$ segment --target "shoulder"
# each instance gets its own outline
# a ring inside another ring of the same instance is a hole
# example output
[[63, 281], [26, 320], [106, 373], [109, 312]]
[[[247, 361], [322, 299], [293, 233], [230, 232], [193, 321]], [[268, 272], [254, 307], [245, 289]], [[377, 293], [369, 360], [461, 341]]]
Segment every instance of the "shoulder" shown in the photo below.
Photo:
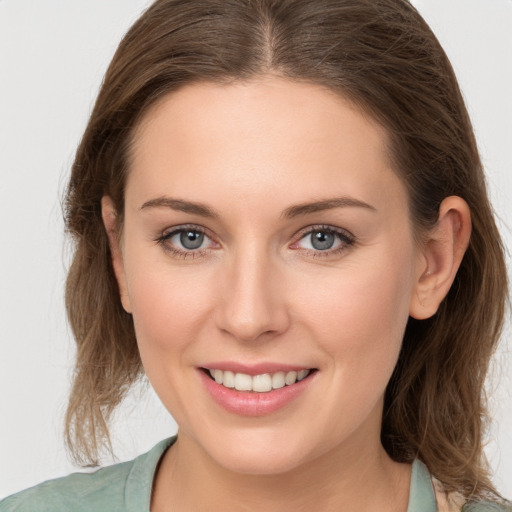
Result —
[[6, 498], [0, 502], [0, 512], [98, 512], [106, 510], [110, 512], [123, 512], [127, 510], [128, 499], [132, 505], [136, 502], [142, 503], [149, 501], [153, 477], [159, 460], [165, 451], [172, 443], [173, 438], [162, 441], [149, 452], [140, 456], [133, 460], [106, 467], [91, 473], [74, 473], [64, 477], [47, 481]]
[[512, 508], [509, 502], [505, 501], [499, 504], [495, 502], [481, 500], [467, 501], [461, 493], [456, 492], [446, 493], [441, 482], [431, 475], [430, 477], [435, 494], [438, 512], [512, 512]]
[[462, 508], [462, 512], [512, 512], [512, 504], [501, 504], [485, 501], [479, 501], [477, 502], [469, 502], [465, 504]]
[[94, 510], [91, 503], [100, 504], [108, 495], [115, 502], [118, 497], [122, 495], [121, 491], [132, 466], [133, 462], [127, 462], [103, 468], [93, 473], [74, 473], [65, 477], [47, 481], [11, 496], [0, 502], [0, 512], [35, 512], [39, 510], [49, 510], [56, 512], [73, 510], [77, 511]]

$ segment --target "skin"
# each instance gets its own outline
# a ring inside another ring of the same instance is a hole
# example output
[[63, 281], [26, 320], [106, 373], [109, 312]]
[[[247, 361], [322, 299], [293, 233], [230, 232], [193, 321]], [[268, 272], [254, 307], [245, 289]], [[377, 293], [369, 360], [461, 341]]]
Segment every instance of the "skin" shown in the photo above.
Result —
[[[408, 208], [408, 192], [386, 157], [386, 132], [346, 100], [319, 87], [269, 76], [249, 82], [230, 85], [194, 84], [167, 96], [148, 112], [136, 131], [128, 181], [122, 233], [118, 232], [115, 209], [109, 197], [103, 197], [104, 222], [111, 241], [113, 263], [124, 308], [133, 315], [142, 362], [152, 386], [179, 426], [178, 442], [164, 455], [155, 479], [151, 511], [190, 510], [378, 510], [407, 511], [411, 466], [392, 462], [379, 442], [384, 392], [397, 360], [408, 316], [422, 319], [432, 315], [449, 289], [469, 239], [471, 214], [462, 198], [450, 197], [442, 203], [438, 226], [417, 244]], [[213, 361], [289, 363], [317, 370], [300, 396], [279, 411], [257, 418], [228, 413], [211, 399], [198, 376], [198, 369]], [[182, 226], [207, 232], [202, 249], [179, 254], [179, 236], [162, 238]], [[331, 251], [319, 251], [311, 245], [310, 229], [341, 231]], [[154, 204], [164, 197], [206, 205], [216, 217]], [[291, 207], [343, 197], [346, 204], [286, 217]]]

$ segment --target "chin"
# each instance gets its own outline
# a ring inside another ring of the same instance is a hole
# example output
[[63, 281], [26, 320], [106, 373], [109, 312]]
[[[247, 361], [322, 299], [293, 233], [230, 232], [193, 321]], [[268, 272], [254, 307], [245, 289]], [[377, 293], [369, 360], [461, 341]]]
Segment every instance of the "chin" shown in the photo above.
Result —
[[263, 452], [256, 453], [251, 451], [239, 450], [229, 453], [224, 453], [221, 460], [216, 461], [227, 470], [235, 473], [249, 475], [268, 475], [268, 476], [288, 473], [300, 467], [305, 462], [295, 454], [289, 453], [284, 453], [280, 450], [269, 447]]
[[306, 433], [307, 439], [297, 436], [290, 436], [288, 431], [285, 435], [266, 431], [255, 434], [241, 433], [226, 436], [227, 442], [223, 442], [219, 440], [212, 440], [210, 446], [202, 445], [216, 464], [231, 472], [249, 475], [274, 475], [286, 473], [295, 470], [309, 460], [319, 455], [318, 450], [307, 442], [311, 439], [311, 433]]

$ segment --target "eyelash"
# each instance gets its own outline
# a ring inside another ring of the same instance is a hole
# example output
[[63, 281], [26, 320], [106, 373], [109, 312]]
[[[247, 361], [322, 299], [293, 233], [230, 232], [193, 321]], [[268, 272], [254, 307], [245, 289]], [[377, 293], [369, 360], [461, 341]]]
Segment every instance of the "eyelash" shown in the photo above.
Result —
[[[308, 236], [315, 232], [320, 232], [335, 235], [342, 244], [334, 249], [320, 250], [316, 249], [303, 249], [308, 255], [316, 258], [331, 257], [339, 254], [347, 250], [356, 243], [356, 239], [352, 234], [345, 230], [326, 225], [314, 225], [304, 229], [295, 237], [297, 241], [292, 244], [292, 249], [297, 250], [301, 248], [293, 247]], [[169, 232], [164, 232], [154, 240], [157, 244], [162, 246], [164, 250], [181, 259], [193, 259], [204, 255], [210, 251], [210, 248], [183, 250], [169, 244], [169, 240], [174, 236], [183, 232], [190, 231], [204, 235], [208, 239], [212, 240], [207, 231], [200, 226], [194, 225], [184, 225], [176, 228]]]
[[308, 249], [304, 249], [307, 253], [309, 255], [315, 258], [320, 258], [336, 256], [348, 250], [348, 249], [356, 244], [356, 238], [348, 231], [328, 225], [314, 225], [306, 228], [299, 233], [297, 240], [293, 245], [297, 245], [301, 241], [314, 232], [318, 232], [335, 235], [341, 243], [339, 247], [332, 249], [323, 250]]
[[194, 259], [197, 257], [205, 255], [209, 250], [209, 248], [192, 250], [182, 250], [168, 243], [171, 238], [176, 235], [188, 231], [190, 231], [204, 235], [207, 238], [211, 240], [212, 237], [208, 235], [207, 231], [202, 227], [195, 225], [183, 225], [171, 230], [170, 232], [163, 232], [160, 236], [155, 239], [155, 242], [163, 247], [165, 251], [169, 252], [174, 256], [183, 259]]

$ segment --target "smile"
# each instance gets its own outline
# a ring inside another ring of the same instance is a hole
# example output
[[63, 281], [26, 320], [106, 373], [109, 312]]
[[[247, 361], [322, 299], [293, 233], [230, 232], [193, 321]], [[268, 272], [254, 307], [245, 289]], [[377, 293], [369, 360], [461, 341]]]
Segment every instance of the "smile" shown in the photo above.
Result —
[[278, 412], [292, 406], [306, 390], [314, 388], [319, 372], [317, 368], [295, 368], [282, 365], [266, 363], [247, 367], [238, 364], [228, 363], [217, 363], [198, 368], [198, 374], [207, 394], [218, 405], [227, 412], [248, 417], [258, 417]]
[[208, 369], [209, 373], [212, 379], [218, 384], [230, 389], [234, 389], [238, 391], [265, 393], [288, 386], [290, 386], [304, 379], [310, 374], [311, 370], [308, 369], [296, 371], [278, 371], [274, 373], [265, 373], [253, 376], [242, 373], [236, 373], [232, 371], [225, 371], [218, 369]]

